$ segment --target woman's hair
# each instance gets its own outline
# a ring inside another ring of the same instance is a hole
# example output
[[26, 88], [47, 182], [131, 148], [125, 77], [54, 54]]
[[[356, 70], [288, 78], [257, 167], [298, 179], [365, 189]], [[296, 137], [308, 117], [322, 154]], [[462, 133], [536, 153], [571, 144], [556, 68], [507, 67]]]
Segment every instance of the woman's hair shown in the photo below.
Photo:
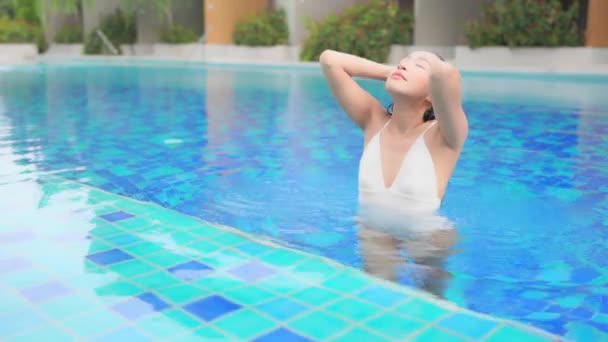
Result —
[[[423, 118], [423, 122], [431, 121], [436, 119], [433, 107], [431, 105], [431, 107], [427, 109], [424, 113]], [[393, 109], [393, 103], [392, 103], [386, 107], [386, 110], [389, 115], [392, 115]]]
[[[431, 105], [431, 107], [427, 109], [424, 113], [423, 118], [423, 122], [426, 122], [431, 121], [436, 119], [433, 107]], [[393, 103], [392, 103], [386, 107], [386, 110], [389, 115], [392, 115], [393, 109]], [[440, 55], [436, 53], [432, 53], [435, 54], [441, 61], [445, 61], [445, 59]]]

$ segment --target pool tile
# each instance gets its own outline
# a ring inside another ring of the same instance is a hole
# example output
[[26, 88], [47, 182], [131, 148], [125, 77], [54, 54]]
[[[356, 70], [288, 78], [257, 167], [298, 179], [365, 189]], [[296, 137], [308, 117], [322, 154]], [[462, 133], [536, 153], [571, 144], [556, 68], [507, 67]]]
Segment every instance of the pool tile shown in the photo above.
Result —
[[95, 228], [91, 229], [88, 233], [89, 235], [101, 238], [105, 238], [113, 236], [125, 234], [125, 231], [111, 224], [106, 223], [96, 224]]
[[229, 299], [234, 301], [239, 304], [251, 306], [262, 302], [267, 301], [276, 296], [275, 294], [267, 291], [261, 288], [254, 286], [245, 286], [226, 291], [223, 295]]
[[400, 292], [394, 291], [390, 289], [378, 286], [373, 287], [369, 288], [362, 291], [357, 294], [358, 297], [368, 302], [384, 307], [390, 307], [395, 306], [399, 303], [410, 298], [405, 294]]
[[332, 315], [319, 311], [315, 311], [296, 319], [289, 323], [287, 326], [295, 331], [315, 340], [319, 340], [326, 339], [342, 331], [347, 328], [349, 324], [345, 321]]
[[211, 238], [217, 235], [223, 234], [224, 232], [223, 230], [204, 224], [200, 224], [191, 227], [187, 230], [189, 233], [195, 235], [200, 236], [204, 238]]
[[116, 225], [123, 229], [123, 231], [141, 231], [156, 224], [155, 222], [145, 218], [141, 217], [135, 217], [127, 220], [121, 221], [116, 222]]
[[13, 257], [13, 258], [4, 259], [0, 259], [0, 275], [6, 273], [30, 269], [32, 264], [28, 261], [22, 258]]
[[106, 237], [103, 239], [110, 243], [118, 247], [121, 247], [127, 245], [133, 244], [133, 243], [141, 241], [141, 239], [131, 234], [126, 233], [126, 234], [117, 235]]
[[208, 241], [206, 240], [197, 240], [194, 242], [191, 240], [185, 242], [189, 244], [187, 244], [187, 248], [196, 250], [197, 251], [202, 253], [203, 254], [207, 254], [212, 253], [221, 249], [223, 247], [222, 246]]
[[194, 281], [199, 279], [211, 273], [213, 269], [207, 265], [197, 261], [192, 260], [169, 268], [168, 272], [172, 274], [177, 278], [181, 279], [185, 281]]
[[272, 331], [256, 338], [251, 342], [311, 342], [313, 341], [300, 335], [288, 329], [284, 328], [280, 328]]
[[148, 292], [123, 302], [114, 305], [111, 308], [125, 317], [132, 320], [136, 320], [143, 316], [169, 308], [168, 304], [154, 294]]
[[265, 332], [269, 331], [277, 326], [273, 321], [254, 311], [249, 309], [243, 309], [230, 314], [216, 320], [213, 325], [221, 330], [229, 333], [235, 336], [240, 340], [246, 340]]
[[131, 278], [139, 275], [148, 273], [152, 272], [156, 270], [156, 268], [138, 259], [131, 259], [127, 261], [122, 262], [108, 266], [108, 269], [124, 277]]
[[96, 309], [83, 315], [79, 315], [62, 322], [68, 329], [80, 336], [87, 339], [95, 335], [124, 326], [127, 322], [118, 315], [105, 309]]
[[263, 263], [256, 261], [251, 261], [234, 268], [228, 272], [243, 280], [249, 282], [256, 282], [277, 272], [275, 269]]
[[137, 257], [140, 257], [159, 252], [163, 250], [163, 248], [161, 245], [147, 241], [143, 241], [125, 246], [124, 245], [121, 249], [130, 254]]
[[192, 301], [192, 300], [209, 295], [209, 291], [187, 284], [183, 284], [175, 286], [164, 288], [157, 291], [160, 295], [166, 298], [173, 303], [180, 304]]
[[419, 299], [412, 299], [402, 304], [395, 308], [395, 312], [414, 318], [422, 320], [429, 322], [436, 320], [439, 318], [450, 314], [450, 311], [439, 306]]
[[487, 338], [483, 341], [492, 342], [510, 342], [514, 341], [521, 342], [544, 342], [549, 340], [541, 337], [510, 326], [505, 326], [493, 333]]
[[405, 318], [394, 314], [386, 313], [379, 317], [373, 318], [365, 323], [365, 326], [375, 332], [379, 333], [384, 336], [389, 336], [401, 340], [423, 329], [425, 325], [421, 322]]
[[119, 249], [113, 249], [108, 251], [100, 252], [95, 254], [91, 254], [87, 256], [88, 259], [100, 265], [104, 266], [109, 265], [123, 261], [133, 259], [133, 257]]
[[257, 309], [269, 315], [280, 321], [285, 321], [291, 319], [291, 318], [304, 312], [312, 308], [302, 303], [296, 302], [287, 298], [280, 297], [269, 302], [264, 303], [257, 306]]
[[336, 276], [325, 281], [322, 284], [324, 287], [335, 290], [342, 293], [350, 293], [361, 289], [369, 284], [369, 279], [367, 279], [358, 274], [351, 274], [355, 272], [350, 272], [342, 272]]
[[21, 289], [21, 294], [26, 298], [34, 303], [38, 303], [49, 300], [49, 299], [65, 295], [71, 292], [69, 288], [63, 284], [58, 282], [48, 282], [43, 284], [35, 286], [22, 290]]
[[41, 311], [58, 320], [62, 320], [68, 317], [84, 313], [92, 309], [95, 304], [89, 300], [80, 296], [72, 295], [67, 295], [67, 296], [56, 298], [44, 303], [40, 307]]
[[164, 250], [161, 252], [156, 254], [150, 255], [145, 256], [143, 259], [151, 263], [159, 266], [164, 268], [169, 267], [188, 261], [189, 259], [188, 257], [168, 251]]
[[25, 333], [32, 330], [45, 325], [46, 324], [46, 320], [31, 310], [16, 310], [11, 312], [5, 313], [6, 315], [4, 319], [0, 319], [0, 338], [21, 332]]
[[190, 303], [184, 306], [184, 310], [204, 321], [212, 321], [230, 312], [240, 309], [241, 306], [220, 296], [213, 295]]
[[311, 285], [306, 282], [300, 280], [286, 274], [279, 273], [273, 276], [263, 279], [255, 284], [276, 292], [285, 294], [306, 288]]
[[187, 327], [181, 326], [178, 322], [164, 315], [160, 314], [155, 314], [143, 318], [136, 323], [137, 327], [138, 327], [147, 334], [158, 338], [165, 339], [169, 337], [177, 336], [185, 333], [191, 330]]
[[289, 297], [293, 299], [296, 299], [303, 303], [317, 306], [325, 304], [328, 302], [339, 299], [341, 295], [335, 292], [318, 287], [310, 287], [292, 294]]
[[272, 250], [270, 247], [260, 244], [252, 242], [246, 242], [235, 247], [237, 248], [237, 249], [251, 256], [259, 256]]
[[94, 288], [95, 293], [99, 296], [118, 296], [120, 297], [125, 296], [132, 296], [140, 293], [144, 290], [141, 288], [123, 280], [117, 280], [113, 282], [99, 287]]
[[125, 327], [114, 331], [110, 333], [101, 336], [92, 340], [92, 341], [97, 342], [112, 342], [119, 341], [140, 342], [144, 342], [153, 341], [151, 338], [147, 337], [137, 330], [133, 328], [129, 327]]
[[240, 280], [236, 279], [231, 276], [227, 274], [220, 273], [216, 273], [200, 279], [194, 283], [210, 290], [222, 293], [241, 286], [245, 284]]
[[[468, 340], [438, 329], [436, 328], [427, 328], [422, 332], [414, 337], [411, 341], [420, 342], [434, 342], [438, 341], [447, 342], [464, 342], [468, 341]], [[514, 342], [516, 341], [519, 342], [522, 340], [510, 340]]]
[[354, 298], [347, 298], [331, 304], [323, 309], [340, 317], [349, 319], [356, 322], [364, 320], [380, 313], [382, 309], [378, 307], [371, 304], [368, 304]]
[[370, 331], [360, 328], [355, 328], [350, 330], [346, 333], [335, 338], [330, 341], [333, 342], [348, 342], [355, 341], [376, 342], [388, 342], [389, 339], [384, 338], [370, 332]]
[[180, 336], [175, 339], [170, 341], [190, 342], [195, 341], [218, 341], [216, 342], [225, 341], [230, 341], [231, 339], [226, 334], [211, 326], [206, 326], [196, 330], [189, 334], [184, 335]]
[[228, 247], [233, 246], [247, 242], [251, 241], [247, 239], [234, 233], [228, 232], [224, 232], [226, 233], [216, 235], [210, 238], [210, 240], [222, 246]]
[[177, 324], [181, 326], [190, 329], [192, 329], [200, 326], [204, 323], [191, 315], [180, 309], [170, 309], [172, 310], [163, 311], [161, 314], [172, 320]]
[[286, 267], [291, 266], [307, 258], [304, 254], [298, 253], [288, 250], [279, 249], [275, 249], [275, 250], [263, 255], [260, 260], [268, 264], [281, 267]]
[[437, 325], [455, 332], [461, 335], [475, 339], [479, 339], [483, 337], [496, 327], [498, 323], [493, 321], [490, 321], [470, 315], [463, 313], [457, 313], [438, 321]]
[[128, 219], [134, 217], [134, 215], [127, 213], [123, 211], [118, 211], [114, 212], [101, 215], [99, 216], [103, 219], [110, 222], [115, 222]]
[[296, 275], [311, 279], [315, 279], [319, 281], [322, 281], [338, 273], [339, 269], [337, 267], [330, 265], [322, 260], [317, 258], [311, 258], [298, 264], [293, 270], [299, 274]]
[[6, 342], [27, 342], [38, 341], [67, 342], [75, 340], [65, 332], [60, 329], [49, 324], [45, 325], [45, 326], [32, 329], [35, 331], [29, 331], [24, 334], [20, 334], [6, 339]]
[[174, 286], [182, 283], [181, 281], [169, 274], [163, 271], [138, 276], [130, 280], [135, 284], [144, 288], [157, 289]]

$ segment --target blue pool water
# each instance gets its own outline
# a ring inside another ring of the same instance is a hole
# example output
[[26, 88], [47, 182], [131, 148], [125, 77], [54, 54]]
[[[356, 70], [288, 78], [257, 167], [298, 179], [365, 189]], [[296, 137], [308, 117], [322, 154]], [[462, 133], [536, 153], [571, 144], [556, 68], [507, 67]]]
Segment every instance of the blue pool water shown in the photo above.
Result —
[[[362, 145], [361, 134], [334, 102], [317, 68], [173, 65], [169, 64], [112, 65], [67, 63], [17, 67], [0, 71], [0, 149], [11, 156], [12, 164], [0, 165], [0, 184], [23, 182], [42, 174], [52, 174], [86, 183], [125, 196], [155, 203], [214, 222], [231, 226], [357, 267], [362, 267], [356, 231], [357, 167]], [[576, 339], [608, 338], [608, 152], [608, 78], [464, 74], [464, 104], [472, 130], [445, 197], [442, 213], [457, 225], [460, 237], [456, 253], [448, 259], [446, 269], [453, 275], [444, 297], [467, 308], [526, 323]], [[364, 82], [365, 87], [388, 104], [381, 84]], [[403, 284], [414, 284], [406, 272], [400, 279]], [[27, 172], [12, 172], [16, 165]]]

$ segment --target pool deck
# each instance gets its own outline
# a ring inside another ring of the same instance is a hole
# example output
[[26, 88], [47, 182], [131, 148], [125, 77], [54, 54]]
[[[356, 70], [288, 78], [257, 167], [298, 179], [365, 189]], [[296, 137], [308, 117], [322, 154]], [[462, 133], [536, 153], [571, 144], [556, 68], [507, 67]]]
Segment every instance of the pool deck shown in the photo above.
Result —
[[380, 280], [363, 272], [315, 255], [308, 254], [248, 235], [234, 228], [218, 226], [153, 204], [140, 202], [79, 183], [48, 175], [39, 180], [23, 175], [19, 177], [0, 178], [0, 218], [0, 341], [58, 341], [85, 340], [106, 341], [205, 340], [295, 341], [554, 341], [561, 338], [531, 327], [474, 313], [411, 288]]

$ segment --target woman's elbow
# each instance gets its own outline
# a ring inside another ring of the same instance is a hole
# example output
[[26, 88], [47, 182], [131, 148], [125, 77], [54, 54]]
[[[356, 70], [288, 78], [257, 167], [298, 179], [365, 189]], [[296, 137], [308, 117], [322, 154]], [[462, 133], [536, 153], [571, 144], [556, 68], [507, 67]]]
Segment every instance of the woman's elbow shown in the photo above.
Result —
[[334, 51], [330, 49], [326, 49], [320, 54], [319, 58], [319, 62], [323, 65], [330, 65], [335, 56], [335, 51]]

